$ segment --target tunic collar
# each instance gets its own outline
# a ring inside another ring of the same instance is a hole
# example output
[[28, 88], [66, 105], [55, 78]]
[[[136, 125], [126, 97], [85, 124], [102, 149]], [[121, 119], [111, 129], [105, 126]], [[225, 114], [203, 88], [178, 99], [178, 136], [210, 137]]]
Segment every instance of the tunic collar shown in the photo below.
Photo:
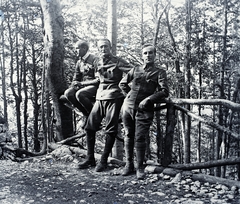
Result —
[[89, 57], [90, 53], [88, 51], [82, 58], [81, 56], [81, 60], [85, 62], [88, 57]]
[[152, 64], [143, 64], [143, 68], [145, 71], [149, 71], [155, 67], [154, 63], [150, 63]]

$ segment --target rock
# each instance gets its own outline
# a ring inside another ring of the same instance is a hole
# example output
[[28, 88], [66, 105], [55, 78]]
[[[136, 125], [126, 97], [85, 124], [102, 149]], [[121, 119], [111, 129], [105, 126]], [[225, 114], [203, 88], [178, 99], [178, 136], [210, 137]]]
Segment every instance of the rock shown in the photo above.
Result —
[[162, 174], [161, 172], [158, 176], [160, 177], [158, 178], [163, 178], [164, 176], [163, 172]]
[[204, 204], [204, 202], [203, 201], [193, 200], [189, 199], [189, 200], [184, 201], [180, 204]]
[[165, 180], [169, 180], [170, 178], [170, 176], [168, 175], [164, 175], [163, 179]]
[[221, 200], [223, 199], [214, 198], [214, 197], [210, 199], [211, 203], [212, 204], [222, 204], [225, 203]]
[[226, 186], [224, 185], [223, 184], [221, 188], [223, 189], [221, 190], [227, 191], [230, 189]]
[[60, 159], [65, 162], [72, 162], [74, 159], [72, 155], [66, 155], [61, 158]]
[[191, 183], [192, 181], [192, 179], [188, 178], [186, 180], [187, 183]]
[[189, 198], [193, 196], [192, 194], [185, 194], [184, 196], [185, 198]]
[[179, 183], [181, 181], [181, 177], [182, 179], [181, 173], [179, 173], [177, 174], [176, 175], [172, 180], [171, 183]]
[[205, 195], [209, 192], [208, 189], [202, 187], [198, 193], [198, 195]]
[[190, 188], [192, 192], [196, 193], [198, 191], [198, 187], [193, 185], [190, 187]]
[[72, 153], [68, 147], [63, 145], [62, 147], [61, 145], [61, 147], [54, 150], [51, 154], [55, 157], [60, 159], [65, 156], [68, 155], [72, 155]]
[[138, 182], [136, 181], [132, 181], [130, 182], [134, 185], [138, 184]]
[[187, 183], [186, 180], [182, 180], [181, 183], [183, 185], [185, 185]]
[[232, 194], [228, 194], [224, 196], [227, 197], [229, 199], [234, 199], [235, 196]]
[[239, 189], [235, 186], [232, 186], [231, 189], [231, 191], [237, 191]]
[[200, 181], [195, 181], [194, 183], [194, 187], [195, 186], [199, 188], [201, 187], [201, 185]]
[[156, 195], [164, 197], [166, 196], [166, 194], [162, 192], [153, 192], [150, 194], [155, 195]]

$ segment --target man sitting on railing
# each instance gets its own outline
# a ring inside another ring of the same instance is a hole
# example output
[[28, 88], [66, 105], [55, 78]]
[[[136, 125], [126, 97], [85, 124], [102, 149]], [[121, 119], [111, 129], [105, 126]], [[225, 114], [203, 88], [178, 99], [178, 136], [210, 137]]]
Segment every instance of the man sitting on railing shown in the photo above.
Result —
[[[89, 115], [93, 106], [94, 101], [95, 103], [95, 98], [98, 86], [98, 83], [88, 85], [86, 81], [91, 81], [96, 78], [95, 77], [95, 69], [93, 64], [96, 59], [97, 58], [93, 55], [89, 53], [89, 46], [87, 42], [85, 41], [78, 41], [75, 48], [77, 52], [79, 60], [77, 62], [74, 75], [73, 80], [70, 87], [63, 93], [65, 94], [61, 96], [60, 99], [64, 104], [78, 112], [78, 111], [82, 112], [86, 118], [86, 120]], [[83, 128], [85, 125], [85, 123], [83, 123]]]

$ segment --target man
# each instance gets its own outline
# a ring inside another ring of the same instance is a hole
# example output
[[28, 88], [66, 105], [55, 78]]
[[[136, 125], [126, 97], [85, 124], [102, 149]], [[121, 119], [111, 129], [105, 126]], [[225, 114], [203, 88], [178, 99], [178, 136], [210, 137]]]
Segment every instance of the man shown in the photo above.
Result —
[[78, 41], [76, 44], [76, 48], [78, 55], [79, 60], [77, 61], [74, 75], [73, 80], [70, 87], [65, 91], [63, 96], [59, 97], [61, 98], [59, 99], [68, 104], [70, 101], [70, 105], [71, 105], [78, 110], [82, 112], [85, 117], [86, 115], [86, 119], [90, 113], [92, 108], [95, 101], [95, 97], [98, 86], [98, 83], [88, 85], [88, 81], [91, 81], [95, 79], [95, 70], [93, 64], [96, 59], [96, 57], [88, 52], [89, 48], [88, 42], [84, 41]]
[[[87, 157], [84, 162], [79, 164], [79, 169], [84, 169], [92, 166], [96, 166], [95, 171], [100, 172], [107, 168], [107, 163], [108, 157], [111, 151], [115, 141], [118, 131], [118, 125], [119, 115], [122, 104], [124, 97], [118, 85], [122, 78], [123, 72], [128, 72], [131, 68], [129, 64], [121, 58], [114, 56], [111, 52], [111, 42], [107, 39], [100, 39], [97, 44], [100, 57], [96, 63], [97, 65], [97, 72], [100, 82], [99, 87], [97, 91], [96, 97], [96, 101], [90, 114], [88, 118], [87, 123], [85, 128], [87, 141]], [[104, 149], [101, 158], [100, 162], [96, 165], [94, 155], [95, 139], [96, 131], [98, 131], [102, 121], [105, 116], [105, 128], [106, 140]]]
[[[146, 138], [149, 134], [149, 130], [154, 116], [154, 103], [158, 103], [162, 99], [168, 96], [169, 92], [167, 82], [166, 72], [164, 70], [157, 67], [154, 62], [156, 55], [156, 50], [154, 46], [150, 44], [145, 44], [142, 49], [142, 53], [143, 65], [132, 69], [125, 76], [121, 81], [119, 85], [123, 92], [125, 93], [126, 97], [123, 104], [122, 111], [122, 118], [125, 131], [124, 145], [125, 151], [126, 160], [126, 164], [122, 174], [124, 176], [131, 174], [134, 170], [133, 156], [134, 148], [134, 140], [135, 142], [137, 166], [136, 169], [137, 169], [136, 174], [138, 179], [144, 179], [144, 168], [143, 164], [145, 155], [146, 143]], [[131, 87], [130, 89], [129, 83], [131, 83]]]

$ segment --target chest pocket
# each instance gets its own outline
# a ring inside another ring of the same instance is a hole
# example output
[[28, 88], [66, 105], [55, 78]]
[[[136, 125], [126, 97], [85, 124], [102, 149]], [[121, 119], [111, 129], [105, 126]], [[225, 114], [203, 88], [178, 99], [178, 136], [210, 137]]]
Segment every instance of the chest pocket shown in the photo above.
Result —
[[156, 80], [150, 76], [149, 77], [149, 73], [137, 72], [139, 73], [135, 73], [135, 77], [134, 82], [135, 86], [140, 87], [141, 90], [146, 93], [152, 94], [155, 90], [158, 85]]
[[122, 77], [122, 73], [120, 69], [116, 66], [112, 67], [108, 69], [107, 70], [105, 74], [105, 77], [109, 79], [120, 79]]
[[88, 75], [88, 73], [92, 71], [93, 67], [92, 65], [85, 63], [82, 62], [81, 65], [80, 70], [83, 74], [84, 75]]

